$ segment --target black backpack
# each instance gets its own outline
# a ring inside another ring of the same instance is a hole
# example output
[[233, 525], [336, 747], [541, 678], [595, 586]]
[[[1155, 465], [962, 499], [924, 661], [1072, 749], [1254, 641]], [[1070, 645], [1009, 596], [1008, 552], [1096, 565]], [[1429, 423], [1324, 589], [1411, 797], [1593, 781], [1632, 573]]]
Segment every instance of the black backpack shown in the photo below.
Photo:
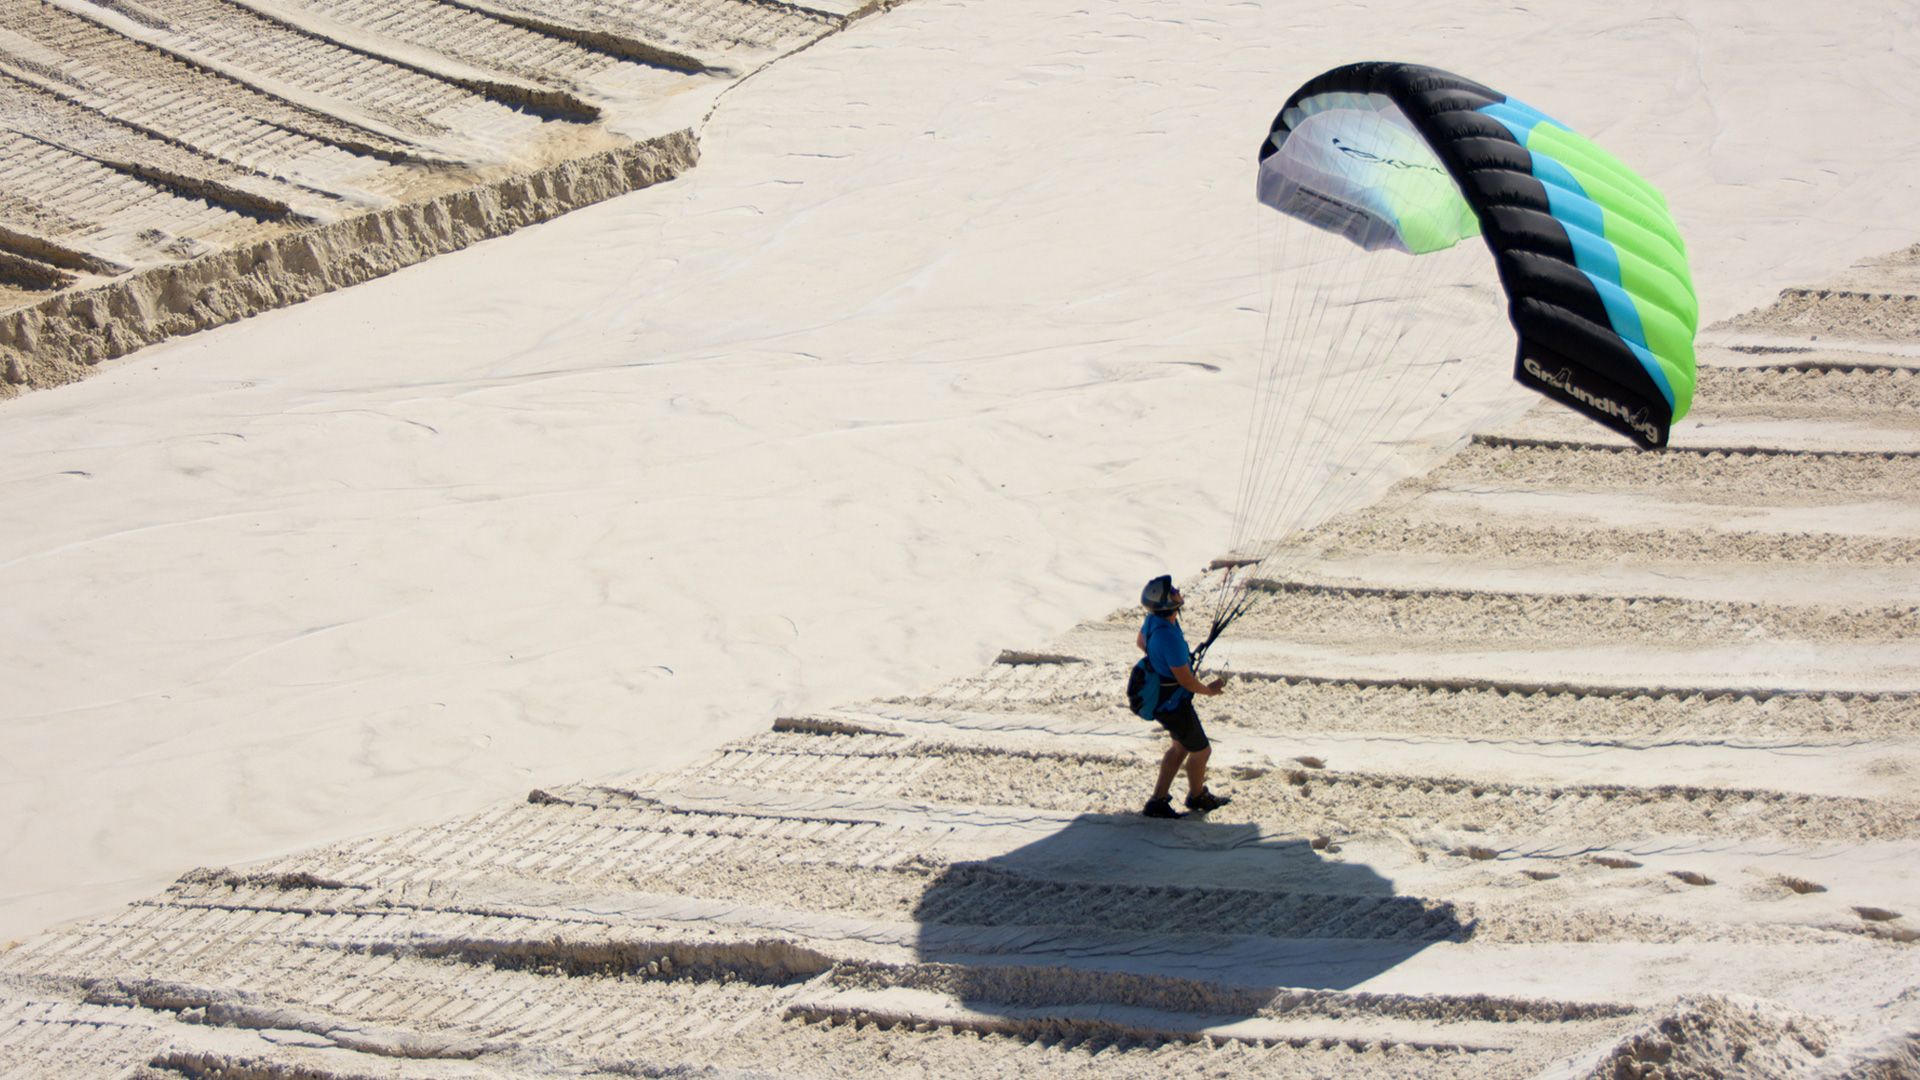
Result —
[[1178, 688], [1178, 683], [1171, 679], [1160, 678], [1152, 669], [1146, 657], [1142, 657], [1130, 670], [1126, 687], [1126, 694], [1129, 711], [1144, 720], [1153, 721], [1159, 704], [1165, 699], [1169, 691]]

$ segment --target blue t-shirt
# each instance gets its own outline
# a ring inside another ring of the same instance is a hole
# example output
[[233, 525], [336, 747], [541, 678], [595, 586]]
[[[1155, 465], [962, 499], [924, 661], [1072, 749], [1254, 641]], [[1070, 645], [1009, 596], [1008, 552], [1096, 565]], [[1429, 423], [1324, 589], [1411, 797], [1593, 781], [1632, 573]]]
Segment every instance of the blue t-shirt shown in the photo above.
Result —
[[[1177, 623], [1156, 614], [1148, 614], [1140, 631], [1146, 642], [1146, 655], [1149, 666], [1161, 679], [1172, 681], [1174, 668], [1191, 666], [1191, 654], [1183, 632]], [[1193, 696], [1192, 691], [1176, 686], [1168, 691], [1158, 704], [1156, 714], [1170, 712], [1191, 700]]]

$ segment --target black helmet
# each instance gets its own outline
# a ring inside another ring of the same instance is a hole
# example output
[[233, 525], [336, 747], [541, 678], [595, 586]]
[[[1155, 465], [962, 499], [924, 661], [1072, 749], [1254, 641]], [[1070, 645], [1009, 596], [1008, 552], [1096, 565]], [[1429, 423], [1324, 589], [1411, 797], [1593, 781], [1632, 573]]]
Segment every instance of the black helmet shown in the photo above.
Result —
[[1170, 575], [1163, 575], [1148, 581], [1141, 594], [1141, 604], [1150, 612], [1160, 615], [1169, 615], [1181, 609], [1182, 601]]

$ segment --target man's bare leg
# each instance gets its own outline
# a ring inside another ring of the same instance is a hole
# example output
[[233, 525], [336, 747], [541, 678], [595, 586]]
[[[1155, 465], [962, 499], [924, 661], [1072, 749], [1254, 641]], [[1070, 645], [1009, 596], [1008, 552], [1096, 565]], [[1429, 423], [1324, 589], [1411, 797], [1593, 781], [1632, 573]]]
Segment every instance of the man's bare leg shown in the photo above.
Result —
[[1170, 798], [1170, 791], [1172, 782], [1189, 756], [1188, 752], [1176, 740], [1170, 740], [1170, 745], [1161, 762], [1158, 780], [1154, 793], [1154, 799]]
[[1210, 757], [1211, 747], [1189, 754], [1185, 763], [1190, 798], [1196, 797], [1206, 790], [1205, 779], [1207, 762]]

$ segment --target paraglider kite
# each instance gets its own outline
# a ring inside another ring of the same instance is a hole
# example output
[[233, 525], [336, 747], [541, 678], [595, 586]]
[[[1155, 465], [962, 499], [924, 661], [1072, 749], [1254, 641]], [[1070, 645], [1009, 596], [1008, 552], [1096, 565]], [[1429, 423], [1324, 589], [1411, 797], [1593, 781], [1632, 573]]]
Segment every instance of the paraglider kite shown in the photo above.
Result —
[[1479, 234], [1493, 254], [1517, 339], [1516, 379], [1651, 448], [1667, 445], [1670, 426], [1687, 412], [1692, 394], [1697, 304], [1680, 235], [1660, 193], [1611, 155], [1560, 123], [1488, 87], [1436, 69], [1410, 64], [1373, 62], [1342, 66], [1310, 80], [1288, 98], [1261, 147], [1257, 194], [1263, 203], [1372, 251], [1395, 250], [1419, 257]]

